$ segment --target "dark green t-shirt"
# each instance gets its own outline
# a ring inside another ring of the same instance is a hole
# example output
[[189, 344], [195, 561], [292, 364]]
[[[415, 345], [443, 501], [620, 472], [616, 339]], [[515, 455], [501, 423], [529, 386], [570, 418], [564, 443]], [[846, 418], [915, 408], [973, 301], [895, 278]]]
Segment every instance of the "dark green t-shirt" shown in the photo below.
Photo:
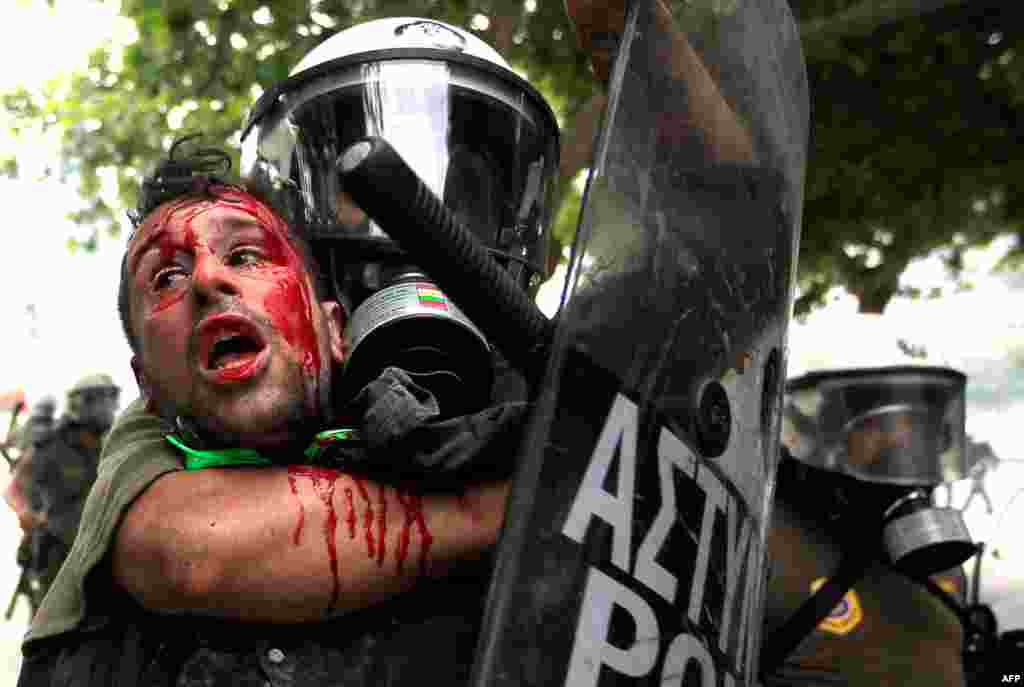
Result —
[[[145, 611], [112, 586], [107, 556], [118, 523], [135, 498], [164, 473], [184, 469], [184, 461], [166, 439], [169, 428], [136, 402], [118, 419], [106, 445], [96, 486], [87, 502], [82, 527], [71, 554], [34, 621], [23, 647], [25, 658], [18, 684], [30, 687], [55, 684], [94, 685], [287, 685], [291, 687], [322, 687], [339, 684], [368, 687], [383, 684], [416, 684], [428, 675], [447, 685], [467, 683], [482, 620], [491, 564], [489, 556], [458, 562], [443, 579], [422, 578], [413, 590], [378, 605], [324, 622], [276, 625], [248, 624], [187, 615], [158, 615]], [[512, 405], [431, 426], [426, 434], [414, 433], [421, 452], [400, 454], [420, 461], [425, 468], [447, 467], [457, 471], [477, 461], [511, 466], [522, 412]]]
[[112, 427], [101, 454], [97, 478], [84, 506], [78, 535], [64, 564], [34, 618], [25, 639], [26, 643], [75, 629], [86, 616], [85, 579], [98, 565], [108, 552], [116, 526], [131, 503], [155, 480], [162, 475], [184, 467], [180, 454], [166, 441], [167, 426], [155, 416], [147, 414], [142, 400], [136, 400], [128, 406]]

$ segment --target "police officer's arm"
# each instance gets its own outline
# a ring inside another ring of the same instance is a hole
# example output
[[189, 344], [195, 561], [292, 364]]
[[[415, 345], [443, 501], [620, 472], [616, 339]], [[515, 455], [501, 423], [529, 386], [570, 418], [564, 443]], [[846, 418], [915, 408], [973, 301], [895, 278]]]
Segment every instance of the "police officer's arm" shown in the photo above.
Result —
[[424, 568], [428, 576], [443, 575], [453, 560], [476, 555], [495, 543], [503, 514], [507, 484], [501, 483], [479, 486], [461, 496], [416, 496], [340, 473], [283, 468], [228, 468], [173, 472], [160, 477], [135, 501], [124, 517], [113, 544], [113, 579], [144, 606], [158, 612], [190, 612], [250, 622], [303, 622], [323, 619], [326, 611], [337, 614], [371, 605], [411, 587]]
[[[670, 126], [690, 127], [699, 130], [708, 149], [710, 158], [719, 162], [749, 163], [755, 161], [756, 155], [750, 131], [725, 99], [703, 61], [693, 48], [685, 34], [677, 29], [670, 9], [663, 0], [655, 2], [655, 15], [659, 28], [672, 37], [663, 61], [670, 66], [673, 78], [687, 85], [689, 110], [683, 120], [670, 120]], [[569, 16], [575, 26], [578, 43], [583, 50], [590, 54], [594, 73], [602, 83], [608, 84], [614, 54], [612, 37], [622, 36], [625, 25], [626, 3], [622, 0], [565, 0]]]

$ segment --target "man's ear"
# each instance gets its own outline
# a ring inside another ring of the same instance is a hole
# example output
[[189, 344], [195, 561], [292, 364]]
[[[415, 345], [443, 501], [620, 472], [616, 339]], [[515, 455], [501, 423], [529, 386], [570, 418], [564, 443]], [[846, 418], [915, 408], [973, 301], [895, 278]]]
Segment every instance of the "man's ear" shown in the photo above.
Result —
[[323, 300], [320, 304], [326, 318], [328, 327], [328, 344], [332, 358], [336, 364], [341, 365], [346, 361], [349, 354], [348, 345], [345, 335], [345, 327], [347, 323], [347, 315], [342, 305], [334, 300]]

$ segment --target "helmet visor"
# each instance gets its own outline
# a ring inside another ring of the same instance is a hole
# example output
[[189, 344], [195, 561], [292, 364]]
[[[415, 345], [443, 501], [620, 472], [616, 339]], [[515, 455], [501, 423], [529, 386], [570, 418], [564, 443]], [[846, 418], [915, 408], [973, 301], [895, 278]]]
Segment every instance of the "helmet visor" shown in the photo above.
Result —
[[347, 242], [348, 253], [340, 258], [347, 263], [374, 259], [374, 251], [389, 248], [390, 238], [353, 203], [340, 181], [335, 164], [348, 147], [366, 135], [385, 138], [438, 197], [489, 248], [519, 273], [543, 271], [552, 189], [557, 163], [557, 125], [540, 97], [495, 72], [459, 62], [410, 58], [350, 63], [342, 62], [312, 78], [300, 78], [260, 115], [242, 143], [242, 176], [311, 238]]
[[917, 368], [905, 367], [813, 373], [790, 381], [787, 387], [781, 439], [795, 458], [812, 466], [848, 474], [864, 481], [900, 485], [933, 485], [962, 478], [966, 474], [965, 393], [966, 378], [958, 372], [945, 368]]

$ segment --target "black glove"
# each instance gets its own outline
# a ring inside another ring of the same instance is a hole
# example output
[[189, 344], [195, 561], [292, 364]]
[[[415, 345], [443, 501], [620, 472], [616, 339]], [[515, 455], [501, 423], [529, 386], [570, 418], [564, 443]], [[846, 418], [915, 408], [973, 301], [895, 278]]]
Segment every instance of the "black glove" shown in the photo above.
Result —
[[[502, 479], [511, 475], [529, 405], [521, 402], [499, 404], [473, 414], [439, 420], [439, 406], [433, 395], [415, 380], [422, 376], [390, 366], [355, 396], [349, 409], [351, 415], [361, 419], [360, 431], [366, 450], [358, 454], [349, 452], [347, 459], [349, 466], [375, 473], [382, 472], [416, 479], [421, 485], [424, 480], [446, 482], [493, 478]], [[351, 465], [354, 460], [364, 464]]]

